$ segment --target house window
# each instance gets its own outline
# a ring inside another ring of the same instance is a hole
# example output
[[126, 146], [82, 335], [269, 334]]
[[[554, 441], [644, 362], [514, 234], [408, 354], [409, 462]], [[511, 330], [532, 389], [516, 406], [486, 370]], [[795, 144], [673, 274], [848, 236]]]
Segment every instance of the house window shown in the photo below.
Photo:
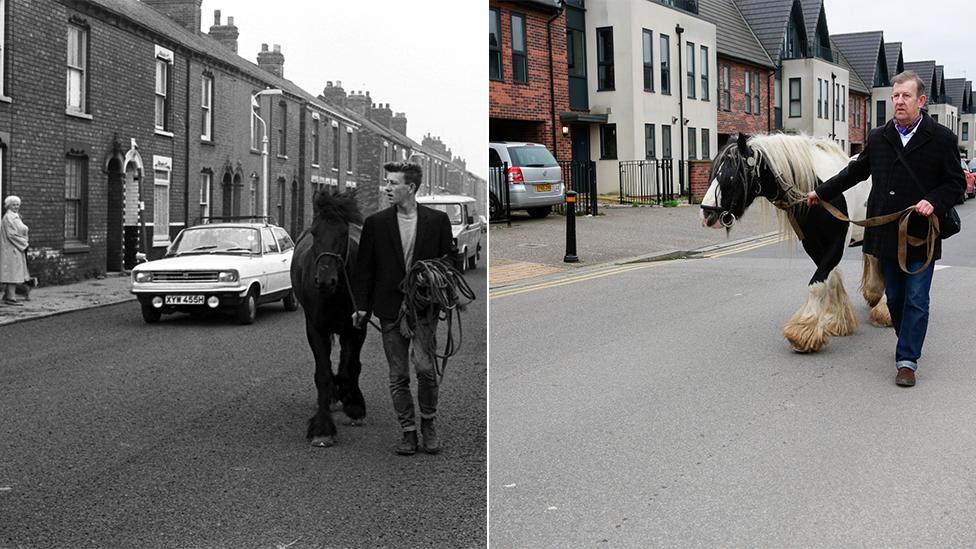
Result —
[[754, 73], [753, 80], [753, 99], [754, 105], [753, 110], [753, 114], [757, 115], [761, 115], [761, 99], [760, 84], [759, 73]]
[[645, 159], [651, 160], [656, 158], [655, 149], [655, 124], [645, 124]]
[[154, 230], [153, 241], [154, 245], [169, 243], [169, 209], [170, 187], [170, 170], [154, 169], [154, 191], [153, 195], [154, 203], [154, 218], [153, 216]]
[[724, 111], [730, 111], [731, 102], [730, 85], [730, 67], [727, 65], [723, 65], [722, 70], [722, 107]]
[[839, 115], [840, 111], [838, 93], [839, 93], [840, 85], [835, 83], [834, 86], [834, 94], [833, 117], [834, 121], [839, 120]]
[[617, 159], [617, 154], [616, 129], [615, 124], [602, 124], [600, 127], [600, 135], [601, 159]]
[[332, 128], [333, 138], [333, 162], [332, 166], [334, 170], [338, 171], [340, 166], [340, 135], [339, 128], [337, 123], [333, 122]]
[[312, 164], [317, 167], [319, 165], [320, 157], [320, 121], [316, 116], [311, 121], [312, 143]]
[[847, 112], [846, 108], [847, 102], [847, 96], [846, 85], [842, 85], [841, 88], [840, 102], [841, 114], [841, 120], [846, 122], [847, 118], [846, 116]]
[[213, 117], [212, 109], [213, 87], [213, 77], [204, 75], [202, 79], [201, 92], [201, 140], [212, 141]]
[[653, 64], [653, 32], [644, 28], [642, 34], [643, 58], [643, 82], [645, 91], [654, 91]]
[[686, 42], [686, 56], [688, 67], [687, 65], [686, 77], [687, 97], [692, 99], [696, 98], [695, 58], [695, 44], [691, 42]]
[[817, 103], [818, 109], [817, 118], [823, 118], [823, 110], [822, 106], [823, 96], [823, 80], [819, 78], [817, 79], [818, 89], [818, 98]]
[[597, 29], [598, 91], [607, 90], [613, 90], [615, 85], [614, 72], [613, 49], [613, 37], [612, 28], [607, 27]]
[[884, 126], [887, 121], [886, 108], [886, 100], [880, 100], [876, 102], [876, 127]]
[[710, 133], [708, 128], [702, 128], [701, 133], [701, 159], [706, 160], [710, 160]]
[[567, 29], [567, 46], [568, 76], [586, 77], [586, 65], [584, 35], [583, 31], [576, 29]]
[[516, 83], [528, 83], [527, 70], [526, 39], [525, 19], [524, 15], [514, 14], [511, 16], [512, 50], [513, 80]]
[[203, 219], [210, 217], [211, 213], [210, 206], [210, 202], [212, 179], [212, 174], [208, 172], [202, 172], [200, 180], [199, 209], [200, 218]]
[[277, 221], [280, 226], [285, 226], [285, 211], [286, 189], [286, 181], [283, 179], [278, 179], [278, 185], [277, 210], [278, 214]]
[[744, 74], [744, 109], [746, 113], [751, 113], [752, 109], [752, 103], [751, 80], [751, 73], [747, 71]]
[[253, 216], [257, 214], [258, 211], [257, 206], [257, 199], [258, 177], [251, 177], [248, 195], [248, 210], [247, 215]]
[[967, 122], [962, 122], [962, 140], [965, 141], [969, 141], [969, 123]]
[[262, 124], [261, 123], [260, 113], [261, 109], [260, 104], [256, 102], [252, 107], [251, 128], [251, 149], [256, 151], [261, 149], [261, 137], [260, 133]]
[[789, 78], [789, 116], [792, 118], [801, 116], [801, 78]]
[[68, 24], [68, 30], [66, 105], [68, 111], [82, 113], [87, 113], [87, 69], [88, 47], [88, 30], [76, 25]]
[[169, 123], [171, 104], [170, 93], [170, 88], [171, 62], [165, 58], [157, 57], [155, 60], [156, 71], [155, 80], [155, 129], [169, 132], [170, 127]]
[[287, 103], [282, 100], [279, 104], [278, 145], [278, 149], [277, 154], [280, 156], [287, 156]]
[[65, 183], [64, 236], [66, 241], [81, 242], [86, 241], [87, 218], [87, 157], [79, 156], [68, 156], [66, 160]]
[[489, 78], [492, 80], [502, 80], [502, 61], [500, 25], [500, 13], [498, 9], [490, 8], [489, 11], [490, 28], [489, 37], [490, 41], [489, 46]]
[[692, 160], [697, 158], [697, 134], [696, 129], [692, 127], [687, 127], [688, 151], [688, 159]]
[[661, 85], [661, 93], [669, 95], [671, 94], [670, 70], [670, 56], [669, 35], [660, 34], [660, 57]]
[[6, 10], [6, 0], [0, 0], [0, 96], [5, 96], [5, 80], [4, 76], [5, 72], [5, 54], [6, 50], [5, 45], [5, 32]]
[[353, 144], [352, 133], [351, 128], [347, 128], [347, 138], [346, 142], [347, 150], [347, 157], [348, 161], [347, 166], [347, 173], [353, 173]]
[[662, 133], [662, 159], [672, 159], [672, 150], [671, 127], [670, 125], [661, 125]]
[[704, 46], [701, 46], [700, 51], [700, 69], [701, 91], [701, 99], [705, 101], [709, 101], [709, 55], [708, 48]]

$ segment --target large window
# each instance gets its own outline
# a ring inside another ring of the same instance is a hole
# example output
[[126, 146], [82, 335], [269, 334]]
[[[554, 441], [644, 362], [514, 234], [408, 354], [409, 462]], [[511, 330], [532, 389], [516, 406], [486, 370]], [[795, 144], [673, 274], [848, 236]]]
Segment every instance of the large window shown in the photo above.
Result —
[[643, 29], [642, 36], [643, 62], [643, 83], [645, 91], [654, 91], [653, 55], [653, 32], [647, 29]]
[[493, 80], [502, 80], [502, 59], [500, 25], [500, 15], [499, 10], [490, 7], [489, 12], [490, 27], [489, 38], [489, 78]]
[[278, 116], [279, 120], [278, 127], [278, 145], [277, 156], [287, 156], [287, 138], [288, 122], [287, 103], [284, 101], [279, 102]]
[[688, 151], [688, 159], [693, 160], [697, 158], [697, 132], [696, 128], [688, 127], [687, 129]]
[[744, 110], [747, 114], [752, 112], [752, 98], [751, 73], [747, 71], [744, 74]]
[[691, 42], [686, 42], [686, 52], [687, 66], [686, 77], [687, 97], [692, 99], [696, 98], [696, 92], [695, 49], [696, 51], [695, 44]]
[[730, 66], [727, 65], [723, 65], [722, 70], [722, 109], [727, 112], [731, 110], [730, 73]]
[[261, 134], [263, 127], [260, 116], [261, 113], [260, 102], [256, 102], [252, 105], [251, 128], [251, 141], [250, 145], [251, 149], [256, 151], [261, 149]]
[[613, 90], [615, 86], [614, 71], [613, 48], [613, 32], [611, 27], [597, 29], [597, 36], [598, 90]]
[[169, 209], [170, 187], [170, 170], [155, 169], [154, 172], [154, 191], [153, 195], [154, 203], [154, 215], [153, 219], [154, 227], [154, 233], [153, 240], [154, 244], [167, 244], [169, 241]]
[[789, 115], [791, 118], [795, 117], [799, 117], [802, 115], [801, 102], [801, 78], [789, 78]]
[[66, 160], [65, 179], [64, 236], [66, 241], [85, 242], [87, 235], [87, 158], [80, 156], [68, 156]]
[[655, 124], [644, 124], [645, 132], [645, 159], [651, 160], [656, 158], [655, 143]]
[[662, 134], [661, 145], [663, 159], [672, 159], [672, 150], [671, 125], [661, 125]]
[[876, 102], [876, 127], [884, 126], [887, 121], [886, 106], [886, 100], [880, 100]]
[[88, 47], [88, 29], [69, 23], [67, 39], [67, 74], [66, 97], [66, 107], [69, 112], [87, 113], [87, 69]]
[[969, 141], [969, 123], [967, 122], [962, 122], [962, 131], [961, 129], [962, 136], [962, 140], [965, 141]]
[[823, 98], [823, 79], [818, 78], [817, 81], [818, 90], [817, 111], [817, 118], [823, 118], [823, 108], [822, 104]]
[[170, 112], [171, 108], [170, 87], [171, 64], [170, 60], [158, 56], [155, 60], [156, 71], [155, 80], [155, 129], [169, 132], [170, 126]]
[[567, 49], [568, 71], [568, 76], [586, 77], [585, 43], [583, 30], [575, 29], [567, 29]]
[[754, 104], [753, 109], [753, 114], [757, 115], [761, 115], [761, 90], [759, 74], [760, 73], [756, 72], [753, 78], [753, 100]]
[[527, 68], [526, 35], [525, 22], [525, 16], [518, 14], [512, 14], [511, 19], [512, 45], [512, 57], [513, 79], [514, 83], [528, 83]]
[[600, 127], [600, 135], [601, 159], [617, 159], [616, 124], [602, 124]]
[[845, 121], [847, 120], [847, 112], [846, 108], [847, 102], [847, 94], [846, 85], [842, 85], [841, 88], [840, 101], [841, 115], [840, 120]]
[[706, 160], [710, 160], [710, 134], [709, 129], [705, 128], [701, 128], [701, 159]]
[[320, 160], [320, 121], [317, 115], [312, 117], [311, 123], [312, 143], [312, 165], [318, 167]]
[[346, 142], [347, 154], [347, 167], [346, 172], [350, 174], [353, 172], [353, 136], [351, 128], [347, 128], [347, 138]]
[[671, 95], [670, 67], [670, 48], [668, 35], [660, 34], [660, 60], [661, 82], [661, 93]]
[[212, 180], [212, 174], [208, 172], [202, 172], [200, 180], [199, 207], [199, 214], [201, 219], [208, 218], [211, 214], [210, 203]]
[[213, 119], [212, 105], [213, 95], [213, 77], [204, 75], [202, 79], [201, 90], [201, 139], [208, 141], [212, 141]]
[[333, 162], [332, 166], [334, 170], [338, 171], [340, 166], [340, 133], [338, 123], [333, 121], [332, 125], [333, 143]]
[[834, 86], [834, 99], [833, 116], [835, 121], [841, 119], [839, 118], [840, 114], [839, 96], [840, 85], [835, 83]]
[[710, 86], [709, 81], [709, 52], [707, 46], [701, 46], [700, 51], [700, 69], [701, 91], [701, 99], [705, 101], [709, 100], [709, 90]]

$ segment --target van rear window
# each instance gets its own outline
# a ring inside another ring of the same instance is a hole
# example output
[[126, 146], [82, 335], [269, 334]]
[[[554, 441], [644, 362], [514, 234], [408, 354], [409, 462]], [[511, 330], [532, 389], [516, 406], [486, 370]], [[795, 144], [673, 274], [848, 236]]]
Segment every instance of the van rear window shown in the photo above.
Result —
[[558, 166], [557, 162], [550, 152], [545, 148], [541, 146], [510, 146], [509, 151], [514, 167], [554, 167]]

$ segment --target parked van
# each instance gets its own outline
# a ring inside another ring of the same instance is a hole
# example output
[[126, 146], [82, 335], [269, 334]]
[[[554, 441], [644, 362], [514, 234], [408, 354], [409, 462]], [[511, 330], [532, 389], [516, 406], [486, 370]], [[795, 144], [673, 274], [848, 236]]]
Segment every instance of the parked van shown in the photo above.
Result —
[[450, 219], [454, 241], [458, 254], [455, 262], [457, 269], [463, 272], [467, 269], [475, 269], [477, 262], [480, 258], [482, 246], [481, 239], [483, 231], [481, 222], [475, 210], [476, 202], [474, 198], [461, 195], [417, 195], [417, 203], [445, 212]]
[[[551, 212], [552, 206], [562, 203], [564, 199], [564, 184], [559, 164], [545, 146], [537, 143], [498, 141], [489, 143], [489, 167], [501, 167], [507, 163], [508, 167], [507, 179], [510, 204], [511, 210], [525, 210], [531, 216], [537, 218], [545, 217]], [[503, 206], [505, 197], [496, 195], [496, 189], [491, 189], [490, 198], [492, 208]]]

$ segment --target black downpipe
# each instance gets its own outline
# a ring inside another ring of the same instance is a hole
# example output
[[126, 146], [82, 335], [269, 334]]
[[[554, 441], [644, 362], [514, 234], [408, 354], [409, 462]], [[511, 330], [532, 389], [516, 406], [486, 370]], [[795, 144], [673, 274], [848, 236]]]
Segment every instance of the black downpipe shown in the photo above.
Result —
[[[683, 109], [684, 98], [683, 85], [683, 81], [685, 76], [683, 72], [682, 53], [683, 49], [682, 44], [682, 34], [685, 30], [679, 24], [674, 28], [678, 38], [679, 83], [679, 151], [679, 189], [684, 189], [684, 171], [683, 166], [685, 159], [685, 133]], [[691, 200], [691, 193], [689, 188], [689, 204]]]
[[553, 49], [552, 51], [551, 23], [563, 14], [563, 5], [560, 1], [558, 11], [546, 22], [549, 62], [550, 92], [551, 114], [552, 154], [557, 157], [557, 126], [555, 102], [554, 81], [554, 75], [552, 59]]
[[191, 129], [190, 116], [191, 110], [190, 106], [192, 94], [191, 93], [191, 70], [192, 58], [188, 56], [186, 62], [186, 95], [184, 136], [185, 146], [185, 151], [184, 168], [185, 174], [184, 197], [184, 228], [188, 227], [190, 222], [189, 214], [190, 176], [190, 139], [190, 127]]
[[836, 141], [836, 137], [835, 128], [837, 116], [839, 108], [837, 101], [837, 94], [835, 81], [837, 76], [833, 73], [831, 73], [831, 86], [833, 93], [834, 98], [833, 105], [833, 112], [831, 118], [831, 139]]

